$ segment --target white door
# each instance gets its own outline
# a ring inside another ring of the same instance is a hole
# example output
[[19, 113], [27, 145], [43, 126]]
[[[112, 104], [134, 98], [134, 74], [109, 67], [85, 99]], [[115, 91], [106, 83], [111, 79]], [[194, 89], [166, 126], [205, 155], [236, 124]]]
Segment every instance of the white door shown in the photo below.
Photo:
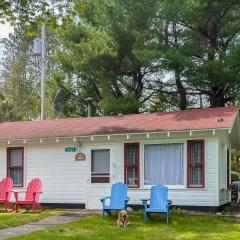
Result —
[[109, 195], [111, 190], [111, 186], [114, 181], [116, 169], [115, 168], [116, 165], [114, 156], [115, 156], [114, 145], [96, 145], [89, 147], [87, 152], [88, 168], [88, 179], [86, 207], [88, 209], [101, 209], [101, 205], [100, 198]]

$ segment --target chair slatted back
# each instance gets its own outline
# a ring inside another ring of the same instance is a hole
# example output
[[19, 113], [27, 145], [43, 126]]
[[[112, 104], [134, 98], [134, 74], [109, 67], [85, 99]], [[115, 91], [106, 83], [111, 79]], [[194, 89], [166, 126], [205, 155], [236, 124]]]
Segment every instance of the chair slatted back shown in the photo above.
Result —
[[29, 183], [27, 188], [25, 197], [25, 201], [33, 201], [34, 199], [34, 194], [35, 196], [35, 202], [38, 202], [39, 201], [40, 193], [42, 189], [42, 183], [40, 179], [36, 178], [34, 179], [32, 179]]
[[128, 189], [127, 185], [124, 184], [120, 182], [112, 185], [110, 201], [110, 206], [118, 208], [124, 208], [125, 206], [125, 201], [127, 197], [127, 193]]
[[150, 204], [150, 208], [161, 209], [166, 210], [168, 205], [168, 188], [162, 185], [151, 186]]
[[3, 178], [0, 185], [0, 200], [9, 201], [10, 201], [11, 194], [13, 186], [13, 180], [9, 177], [5, 177], [7, 178]]

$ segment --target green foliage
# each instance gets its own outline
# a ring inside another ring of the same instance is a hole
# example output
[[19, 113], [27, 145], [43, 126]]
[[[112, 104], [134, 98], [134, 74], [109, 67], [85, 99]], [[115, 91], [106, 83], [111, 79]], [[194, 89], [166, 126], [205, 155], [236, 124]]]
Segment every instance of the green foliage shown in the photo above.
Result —
[[[4, 48], [4, 55], [2, 61], [1, 83], [0, 90], [0, 121], [25, 120], [39, 118], [40, 110], [40, 81], [41, 77], [40, 70], [40, 58], [34, 57], [32, 53], [33, 41], [33, 37], [28, 35], [28, 28], [21, 24], [19, 27], [14, 29], [14, 33], [10, 34], [9, 39], [4, 39], [1, 44]], [[57, 90], [57, 84], [49, 80], [50, 74], [49, 69], [51, 65], [50, 60], [51, 49], [50, 44], [52, 40], [51, 34], [48, 34], [48, 42], [47, 47], [48, 51], [47, 60], [47, 88], [48, 90], [46, 96], [46, 115], [49, 117], [56, 117], [53, 108], [53, 100]]]
[[[153, 1], [149, 5], [149, 1], [143, 0], [139, 2], [131, 1], [127, 3], [123, 1], [89, 1], [82, 6], [76, 1], [77, 9], [76, 14], [83, 18], [77, 23], [69, 24], [67, 28], [64, 28], [59, 36], [63, 43], [56, 56], [64, 72], [68, 74], [68, 78], [62, 81], [73, 81], [69, 76], [76, 79], [81, 88], [86, 82], [94, 84], [91, 90], [94, 90], [95, 94], [84, 88], [86, 95], [94, 95], [95, 107], [99, 109], [99, 113], [103, 114], [134, 113], [139, 112], [141, 107], [146, 107], [144, 105], [148, 98], [145, 99], [144, 87], [148, 85], [145, 81], [145, 77], [152, 71], [154, 72], [154, 67], [151, 71], [153, 61], [157, 58], [158, 53], [154, 52], [151, 46], [145, 43], [153, 38], [149, 32], [150, 27], [153, 23], [153, 17], [156, 13], [156, 6], [160, 3]], [[84, 100], [82, 95], [78, 95], [80, 102]], [[77, 89], [67, 89], [73, 93]], [[139, 14], [137, 18], [135, 14]]]
[[231, 170], [233, 171], [240, 172], [240, 150], [238, 149], [233, 149], [231, 155]]
[[5, 228], [18, 226], [29, 223], [35, 222], [47, 217], [59, 214], [65, 211], [56, 209], [52, 210], [47, 210], [43, 212], [39, 212], [33, 213], [32, 212], [26, 213], [24, 209], [24, 211], [20, 211], [17, 215], [14, 210], [14, 212], [12, 212], [4, 213], [3, 211], [5, 210], [1, 209], [0, 218], [0, 229], [4, 229]]
[[234, 181], [239, 181], [240, 180], [240, 176], [239, 173], [235, 172], [231, 172], [231, 179], [232, 183]]
[[[240, 31], [240, 2], [236, 0], [225, 1], [197, 0], [172, 0], [168, 1], [154, 0], [97, 0], [39, 1], [28, 0], [10, 5], [6, 0], [0, 11], [0, 17], [3, 12], [2, 19], [12, 18], [15, 22], [28, 23], [27, 27], [18, 25], [18, 28], [24, 28], [29, 39], [39, 31], [39, 26], [43, 23], [42, 12], [46, 17], [45, 21], [55, 40], [51, 44], [49, 64], [47, 96], [48, 116], [53, 117], [57, 116], [52, 110], [54, 96], [59, 89], [63, 89], [66, 94], [62, 108], [62, 117], [85, 115], [87, 106], [86, 98], [93, 98], [93, 115], [140, 113], [146, 111], [160, 111], [208, 106], [213, 107], [238, 104], [240, 87], [240, 69], [239, 65], [240, 47], [239, 41]], [[13, 67], [8, 70], [8, 78], [16, 85], [18, 73], [32, 64], [17, 55], [12, 65], [10, 58], [5, 62]], [[17, 96], [17, 90], [10, 94], [2, 93], [2, 108], [14, 109], [14, 104], [21, 102], [22, 95]], [[30, 117], [21, 112], [18, 116], [12, 116], [9, 112], [7, 118], [25, 119]], [[32, 105], [33, 111], [38, 112], [37, 105], [34, 98]], [[11, 41], [18, 43], [16, 38]], [[4, 95], [11, 95], [7, 99]], [[32, 85], [25, 82], [26, 86]], [[20, 45], [24, 51], [24, 46]], [[20, 89], [25, 88], [21, 85]]]
[[142, 212], [131, 212], [129, 217], [131, 222], [130, 226], [127, 228], [118, 228], [116, 223], [117, 213], [114, 213], [111, 217], [107, 216], [103, 224], [100, 215], [92, 216], [78, 220], [72, 223], [58, 226], [53, 228], [49, 228], [29, 234], [20, 237], [10, 238], [15, 239], [27, 240], [36, 239], [40, 240], [45, 239], [50, 239], [54, 240], [59, 239], [64, 240], [83, 239], [81, 240], [92, 239], [96, 239], [98, 240], [103, 239], [108, 240], [112, 239], [119, 240], [123, 239], [128, 240], [142, 239], [163, 240], [169, 240], [182, 239], [186, 240], [209, 239], [238, 239], [239, 235], [240, 226], [238, 222], [234, 220], [224, 219], [213, 215], [195, 216], [183, 216], [178, 214], [170, 215], [169, 220], [169, 224], [165, 224], [165, 214], [152, 214], [150, 220], [146, 223], [144, 223]]
[[180, 214], [178, 215], [190, 213], [190, 211], [183, 209], [175, 207], [172, 209], [171, 209], [170, 213], [176, 215], [177, 215]]
[[129, 95], [125, 95], [118, 98], [115, 98], [112, 96], [105, 95], [101, 101], [99, 102], [99, 106], [104, 110], [103, 114], [106, 115], [114, 115], [121, 114], [138, 113], [139, 108], [140, 108], [139, 104], [140, 104], [138, 100], [133, 96]]

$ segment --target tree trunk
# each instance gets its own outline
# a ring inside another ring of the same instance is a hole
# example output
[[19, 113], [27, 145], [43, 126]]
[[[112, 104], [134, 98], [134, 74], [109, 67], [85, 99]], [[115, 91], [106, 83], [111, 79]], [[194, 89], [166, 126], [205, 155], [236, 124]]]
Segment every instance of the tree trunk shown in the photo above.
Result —
[[226, 102], [224, 91], [223, 89], [216, 88], [212, 87], [211, 90], [211, 92], [209, 96], [210, 103], [210, 107], [212, 108], [217, 107], [224, 107]]
[[182, 84], [179, 71], [177, 70], [175, 70], [175, 80], [179, 96], [179, 106], [180, 110], [186, 110], [187, 108], [187, 103], [186, 90], [184, 86]]
[[[187, 107], [187, 103], [186, 90], [181, 81], [181, 71], [179, 67], [180, 66], [175, 66], [174, 73], [175, 71], [175, 81], [179, 96], [179, 106], [180, 110], [185, 110]], [[176, 23], [174, 22], [172, 26], [174, 35], [174, 44], [177, 49], [178, 49], [178, 36]]]

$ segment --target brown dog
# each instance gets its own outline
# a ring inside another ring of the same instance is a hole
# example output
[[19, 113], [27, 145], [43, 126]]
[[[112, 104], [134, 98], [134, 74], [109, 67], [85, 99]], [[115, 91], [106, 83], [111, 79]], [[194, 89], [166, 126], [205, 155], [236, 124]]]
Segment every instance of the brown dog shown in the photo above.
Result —
[[130, 223], [128, 213], [126, 210], [121, 210], [123, 211], [120, 211], [118, 215], [118, 219], [117, 221], [118, 227], [124, 227], [124, 228], [128, 226]]

